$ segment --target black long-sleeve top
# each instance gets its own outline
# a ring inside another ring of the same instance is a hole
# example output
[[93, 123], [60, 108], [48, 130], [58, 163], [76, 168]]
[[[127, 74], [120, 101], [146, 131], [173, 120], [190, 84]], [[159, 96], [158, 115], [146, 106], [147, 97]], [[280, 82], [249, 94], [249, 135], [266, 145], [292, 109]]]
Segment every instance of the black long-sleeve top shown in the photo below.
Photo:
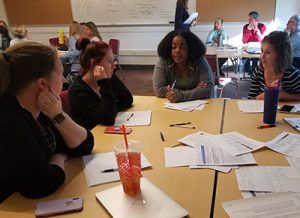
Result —
[[189, 17], [189, 15], [186, 9], [183, 4], [179, 4], [176, 8], [175, 17], [175, 24], [174, 29], [177, 30], [177, 29], [190, 30], [190, 28], [191, 24], [184, 24], [184, 20], [185, 22]]
[[[0, 203], [14, 192], [18, 192], [22, 195], [29, 198], [40, 198], [48, 195], [55, 191], [65, 180], [65, 173], [59, 166], [52, 164], [48, 164], [53, 154], [63, 152], [70, 156], [74, 157], [88, 154], [92, 151], [94, 143], [93, 135], [87, 129], [87, 138], [77, 147], [73, 149], [68, 148], [65, 144], [62, 137], [49, 119], [44, 114], [40, 113], [37, 121], [33, 118], [32, 114], [20, 106], [15, 96], [8, 96], [0, 98], [0, 189]], [[42, 130], [48, 129], [53, 140], [49, 146], [49, 141]]]
[[86, 82], [82, 80], [82, 77], [78, 77], [74, 80], [69, 89], [69, 96], [71, 116], [77, 123], [86, 128], [91, 129], [100, 123], [106, 125], [113, 125], [115, 121], [115, 118], [118, 112], [126, 109], [132, 106], [133, 100], [132, 94], [130, 92], [117, 76], [113, 75], [110, 79], [105, 79], [98, 81], [98, 85], [100, 88], [100, 97], [96, 94]]

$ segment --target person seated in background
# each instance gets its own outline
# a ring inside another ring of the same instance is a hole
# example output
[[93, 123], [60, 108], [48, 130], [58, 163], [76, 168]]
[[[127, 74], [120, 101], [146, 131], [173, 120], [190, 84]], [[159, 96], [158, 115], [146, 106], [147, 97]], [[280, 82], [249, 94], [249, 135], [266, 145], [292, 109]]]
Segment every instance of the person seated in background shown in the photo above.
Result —
[[28, 41], [28, 31], [24, 25], [19, 25], [21, 26], [16, 26], [15, 29], [12, 34], [14, 37], [10, 42], [10, 46], [11, 46], [17, 43], [21, 42]]
[[68, 52], [59, 57], [61, 58], [60, 59], [64, 65], [64, 75], [67, 79], [67, 82], [70, 83], [73, 81], [73, 76], [75, 76], [79, 73], [80, 69], [80, 65], [79, 61], [80, 51], [76, 49], [76, 41], [80, 38], [82, 34], [81, 32], [81, 28], [80, 24], [76, 21], [73, 21], [70, 26], [69, 29], [69, 37], [67, 45], [68, 45]]
[[290, 37], [292, 50], [293, 57], [293, 61], [292, 65], [297, 68], [300, 68], [300, 16], [296, 15], [293, 15], [289, 20], [286, 27], [285, 31], [288, 32]]
[[8, 28], [6, 24], [3, 20], [0, 20], [0, 31], [1, 41], [2, 43], [0, 45], [0, 50], [5, 51], [5, 49], [7, 49], [10, 45], [11, 38], [9, 34]]
[[81, 73], [82, 76], [78, 76], [69, 87], [69, 98], [71, 115], [77, 123], [89, 129], [93, 128], [99, 124], [110, 125], [114, 124], [117, 113], [131, 107], [133, 102], [133, 98], [131, 93], [121, 81], [113, 72], [115, 68], [112, 51], [109, 45], [102, 41], [91, 41], [87, 38], [80, 38], [76, 44], [77, 49], [81, 51], [80, 57]]
[[[244, 25], [243, 30], [242, 43], [246, 44], [250, 42], [261, 42], [263, 38], [266, 31], [266, 27], [264, 24], [259, 22], [259, 17], [260, 19], [259, 13], [256, 11], [251, 11], [248, 15], [248, 24]], [[258, 63], [259, 58], [243, 58], [245, 72], [248, 72], [251, 76], [254, 70]], [[252, 65], [251, 67], [250, 60], [252, 61]]]
[[156, 96], [161, 98], [166, 97], [171, 102], [180, 102], [208, 98], [212, 97], [214, 84], [212, 71], [210, 66], [204, 56], [206, 52], [206, 48], [203, 42], [192, 32], [183, 30], [175, 30], [168, 33], [161, 41], [158, 46], [158, 52], [159, 60], [155, 66], [153, 76], [153, 88]]
[[91, 22], [84, 23], [80, 23], [82, 29], [83, 37], [89, 38], [91, 42], [92, 41], [102, 41], [102, 37], [101, 37], [96, 25], [94, 24], [96, 23], [94, 23], [90, 21]]
[[292, 56], [291, 47], [288, 34], [285, 32], [277, 31], [272, 32], [263, 39], [261, 49], [262, 51], [260, 59], [260, 63], [255, 70], [253, 74], [248, 99], [264, 99], [264, 87], [278, 86], [280, 83], [280, 90], [279, 99], [287, 101], [300, 101], [300, 71], [296, 68], [291, 65], [292, 61]]
[[[226, 43], [227, 35], [223, 28], [223, 19], [221, 18], [216, 18], [215, 22], [214, 23], [214, 27], [209, 33], [206, 40], [206, 44], [209, 44], [217, 46], [223, 45]], [[218, 58], [219, 70], [219, 72], [221, 76], [225, 76], [224, 72], [221, 69], [224, 64], [227, 60], [227, 58]]]
[[67, 115], [63, 112], [61, 100], [59, 96], [64, 80], [61, 63], [54, 49], [48, 46], [35, 42], [21, 42], [8, 48], [0, 57], [0, 130], [0, 203], [16, 191], [25, 197], [30, 198], [41, 198], [51, 194], [65, 181], [65, 175], [64, 164], [68, 156], [75, 157], [88, 154], [92, 151], [94, 144], [94, 139], [92, 133], [77, 124]]

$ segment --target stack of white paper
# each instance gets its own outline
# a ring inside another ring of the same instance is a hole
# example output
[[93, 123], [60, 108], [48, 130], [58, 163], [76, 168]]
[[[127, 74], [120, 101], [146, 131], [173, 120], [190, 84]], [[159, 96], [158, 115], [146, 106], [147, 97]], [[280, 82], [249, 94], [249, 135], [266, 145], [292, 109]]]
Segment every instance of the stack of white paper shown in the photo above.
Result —
[[166, 102], [163, 107], [174, 110], [179, 110], [187, 112], [192, 111], [197, 109], [202, 110], [207, 102], [208, 101], [197, 100], [193, 100], [195, 101], [191, 101], [176, 103]]
[[238, 106], [239, 110], [245, 113], [262, 113], [264, 109], [264, 104], [263, 100], [245, 100], [243, 101], [238, 101]]
[[151, 111], [135, 111], [131, 112], [119, 112], [117, 115], [115, 123], [115, 126], [119, 126], [123, 125], [128, 126], [139, 126], [150, 125], [151, 121]]

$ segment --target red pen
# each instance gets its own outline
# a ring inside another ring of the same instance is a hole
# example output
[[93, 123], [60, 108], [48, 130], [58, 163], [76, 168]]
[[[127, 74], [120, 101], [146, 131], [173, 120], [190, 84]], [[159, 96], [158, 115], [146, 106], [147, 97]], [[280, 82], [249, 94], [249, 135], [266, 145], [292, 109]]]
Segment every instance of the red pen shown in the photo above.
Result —
[[274, 124], [268, 124], [270, 125], [264, 125], [256, 127], [259, 129], [269, 128], [276, 127], [276, 125]]

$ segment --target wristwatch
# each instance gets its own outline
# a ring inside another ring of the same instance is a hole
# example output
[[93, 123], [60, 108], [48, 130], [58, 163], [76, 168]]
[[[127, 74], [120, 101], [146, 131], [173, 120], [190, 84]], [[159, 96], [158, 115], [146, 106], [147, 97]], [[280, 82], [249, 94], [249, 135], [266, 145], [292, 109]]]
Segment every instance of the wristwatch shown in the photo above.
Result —
[[55, 116], [52, 121], [54, 124], [59, 124], [63, 122], [66, 118], [64, 114], [64, 112], [62, 112], [56, 115]]

